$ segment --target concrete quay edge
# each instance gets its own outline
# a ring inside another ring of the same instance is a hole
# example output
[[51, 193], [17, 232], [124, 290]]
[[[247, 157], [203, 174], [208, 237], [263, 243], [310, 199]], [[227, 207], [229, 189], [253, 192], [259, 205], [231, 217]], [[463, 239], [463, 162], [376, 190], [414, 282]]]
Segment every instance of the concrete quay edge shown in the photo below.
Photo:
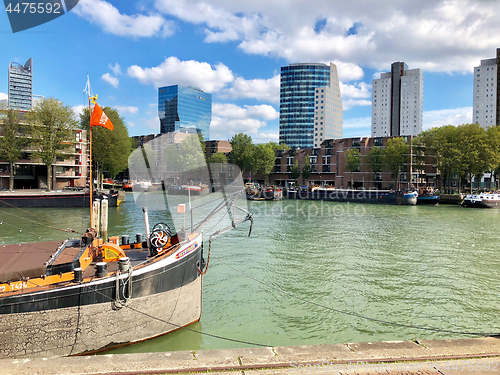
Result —
[[500, 362], [500, 338], [487, 337], [483, 338], [410, 341], [392, 341], [281, 347], [267, 347], [148, 353], [126, 354], [111, 354], [67, 357], [4, 359], [0, 360], [0, 375], [58, 375], [75, 374], [79, 375], [108, 374], [155, 374], [178, 373], [235, 373], [242, 374], [259, 373], [263, 375], [272, 374], [305, 373], [297, 370], [301, 364], [303, 370], [306, 365], [342, 364], [357, 363], [384, 363], [425, 361], [429, 362], [448, 361], [467, 358], [478, 360], [495, 359]]

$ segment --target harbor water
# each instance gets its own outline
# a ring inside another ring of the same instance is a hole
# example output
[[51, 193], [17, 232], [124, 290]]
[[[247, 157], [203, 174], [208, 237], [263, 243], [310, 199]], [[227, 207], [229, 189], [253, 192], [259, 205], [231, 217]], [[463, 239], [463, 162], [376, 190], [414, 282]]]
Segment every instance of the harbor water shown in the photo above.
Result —
[[[213, 240], [208, 272], [203, 279], [203, 312], [200, 322], [162, 337], [110, 351], [114, 353], [212, 349], [246, 347], [253, 343], [275, 346], [306, 345], [328, 343], [473, 337], [458, 332], [477, 332], [500, 333], [499, 311], [500, 307], [500, 210], [468, 209], [457, 206], [392, 206], [292, 200], [278, 202], [264, 201], [248, 202], [249, 210], [254, 213], [255, 221], [252, 236], [248, 237], [248, 223]], [[87, 209], [27, 209], [1, 208], [0, 213], [0, 244], [71, 238], [79, 235], [58, 231], [53, 228], [85, 232], [89, 219]], [[109, 211], [109, 235], [145, 233], [142, 213], [129, 194], [125, 203]], [[166, 222], [162, 212], [156, 211], [150, 213], [149, 223]]]

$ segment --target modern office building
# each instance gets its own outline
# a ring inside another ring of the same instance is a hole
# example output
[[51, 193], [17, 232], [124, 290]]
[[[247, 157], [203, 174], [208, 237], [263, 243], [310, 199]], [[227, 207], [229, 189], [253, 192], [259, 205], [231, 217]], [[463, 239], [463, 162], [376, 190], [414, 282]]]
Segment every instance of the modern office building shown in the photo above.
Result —
[[408, 69], [408, 66], [403, 62], [396, 62], [391, 65], [391, 73], [382, 73], [380, 78], [372, 80], [372, 120], [371, 133], [372, 137], [390, 137], [399, 136], [416, 135], [422, 131], [423, 117], [423, 78], [421, 69]]
[[158, 90], [158, 110], [160, 121], [160, 133], [178, 132], [191, 133], [202, 133], [206, 141], [210, 139], [210, 127], [212, 112], [212, 95], [203, 91], [199, 88], [188, 86], [173, 85], [173, 86], [160, 87]]
[[480, 124], [484, 128], [500, 125], [500, 71], [498, 67], [500, 63], [500, 47], [496, 52], [496, 58], [481, 60], [480, 66], [474, 68], [474, 80], [473, 115], [472, 122]]
[[8, 104], [9, 108], [25, 111], [31, 110], [33, 102], [33, 60], [31, 57], [25, 64], [24, 66], [14, 62], [11, 62], [9, 66], [8, 79]]
[[337, 70], [335, 64], [309, 63], [297, 63], [281, 68], [280, 101], [280, 116], [279, 139], [280, 143], [284, 143], [295, 149], [319, 147], [322, 141], [326, 139], [342, 138], [343, 114]]

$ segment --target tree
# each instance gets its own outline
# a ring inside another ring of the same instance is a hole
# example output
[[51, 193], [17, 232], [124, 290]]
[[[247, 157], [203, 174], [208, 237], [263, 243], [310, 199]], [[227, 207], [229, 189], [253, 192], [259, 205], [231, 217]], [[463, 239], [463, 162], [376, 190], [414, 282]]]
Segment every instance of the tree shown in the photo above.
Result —
[[304, 182], [308, 181], [309, 178], [311, 174], [311, 168], [310, 164], [309, 155], [306, 154], [305, 159], [305, 164], [302, 171], [302, 175]]
[[[99, 180], [100, 182], [103, 171], [108, 170], [113, 179], [117, 174], [125, 170], [128, 166], [128, 158], [132, 151], [137, 147], [137, 143], [131, 140], [124, 122], [124, 118], [120, 116], [116, 110], [110, 107], [102, 107], [103, 111], [114, 125], [113, 131], [100, 126], [94, 126], [92, 130], [92, 152], [93, 164], [99, 167]], [[80, 115], [80, 128], [89, 131], [90, 118], [89, 113], [89, 109], [86, 107]]]
[[13, 109], [10, 109], [6, 111], [5, 110], [6, 116], [1, 128], [0, 149], [0, 157], [9, 163], [9, 189], [14, 190], [14, 163], [20, 159], [22, 149], [27, 145], [27, 138], [22, 133], [21, 117], [19, 112]]
[[209, 160], [210, 163], [214, 163], [223, 164], [227, 163], [227, 159], [225, 153], [219, 152], [215, 152], [217, 153], [212, 154]]
[[76, 129], [77, 122], [74, 118], [74, 114], [71, 106], [64, 106], [59, 100], [52, 98], [47, 98], [39, 101], [31, 111], [27, 113], [26, 117], [29, 124], [29, 132], [31, 136], [31, 143], [33, 151], [32, 157], [40, 159], [47, 168], [47, 184], [49, 192], [52, 188], [52, 171], [51, 165], [56, 162], [56, 158], [67, 158], [69, 155], [65, 152], [71, 147], [74, 136], [73, 130]]
[[382, 171], [383, 167], [383, 159], [382, 150], [377, 146], [373, 146], [368, 153], [364, 158], [365, 163], [369, 167], [373, 174], [373, 178], [375, 182], [376, 179], [376, 175], [377, 173]]
[[232, 137], [231, 141], [232, 149], [230, 156], [231, 162], [236, 165], [243, 171], [251, 172], [251, 166], [253, 159], [253, 152], [254, 146], [251, 137], [243, 133], [239, 133]]
[[252, 160], [250, 171], [253, 173], [257, 173], [261, 174], [265, 176], [269, 174], [273, 170], [275, 162], [275, 155], [273, 147], [269, 144], [260, 144], [253, 147]]
[[205, 153], [201, 150], [200, 138], [194, 134], [187, 137], [180, 143], [179, 148], [179, 165], [180, 163], [179, 171], [183, 172], [190, 171], [196, 171], [206, 167]]
[[360, 155], [361, 155], [360, 151], [356, 148], [350, 148], [345, 154], [345, 165], [347, 169], [351, 172], [351, 189], [355, 188], [354, 187], [353, 182], [353, 172], [357, 171], [359, 169], [360, 165]]
[[395, 177], [395, 179], [397, 190], [399, 190], [399, 179], [402, 168], [407, 160], [408, 153], [409, 149], [408, 145], [402, 137], [397, 137], [388, 140], [386, 147], [383, 149], [383, 153], [385, 164]]
[[298, 160], [295, 160], [295, 162], [293, 166], [291, 167], [291, 171], [290, 178], [294, 180], [298, 179], [301, 173], [301, 171], [299, 167]]
[[291, 149], [292, 148], [284, 143], [277, 144], [276, 142], [270, 142], [267, 144], [271, 145], [274, 151], [282, 150], [287, 151]]
[[458, 127], [458, 140], [457, 144], [459, 152], [460, 170], [470, 180], [470, 190], [472, 193], [472, 177], [475, 176], [478, 181], [478, 188], [481, 177], [488, 169], [488, 154], [487, 149], [488, 147], [486, 133], [485, 129], [477, 124], [465, 124]]

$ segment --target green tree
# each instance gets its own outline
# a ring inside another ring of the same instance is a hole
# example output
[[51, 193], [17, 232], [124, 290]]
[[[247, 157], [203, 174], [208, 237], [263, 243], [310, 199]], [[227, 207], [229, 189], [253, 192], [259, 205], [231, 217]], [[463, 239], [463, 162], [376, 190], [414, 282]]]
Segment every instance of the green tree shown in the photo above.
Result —
[[0, 148], [0, 157], [9, 163], [9, 189], [14, 190], [14, 163], [20, 159], [22, 150], [27, 144], [27, 139], [25, 134], [22, 134], [21, 116], [19, 112], [13, 109], [5, 111], [6, 116], [0, 129]]
[[365, 164], [369, 167], [373, 174], [373, 178], [375, 182], [377, 172], [378, 173], [382, 171], [383, 167], [383, 157], [381, 148], [377, 146], [373, 146], [370, 150], [366, 156], [364, 156], [364, 160]]
[[302, 176], [305, 184], [307, 182], [311, 174], [311, 168], [310, 164], [309, 155], [306, 154], [305, 159], [305, 164], [302, 170]]
[[287, 145], [283, 143], [278, 144], [275, 142], [270, 142], [267, 144], [271, 145], [274, 151], [283, 150], [287, 151], [291, 149], [290, 146]]
[[299, 168], [298, 160], [295, 160], [294, 164], [291, 168], [291, 172], [290, 177], [291, 179], [296, 180], [298, 179], [301, 173], [300, 166]]
[[251, 167], [250, 169], [252, 173], [257, 173], [266, 176], [270, 174], [274, 167], [275, 161], [275, 155], [273, 147], [269, 144], [260, 144], [253, 147], [252, 160]]
[[389, 139], [386, 146], [383, 150], [384, 161], [386, 166], [392, 173], [395, 177], [395, 179], [397, 190], [399, 190], [399, 179], [401, 170], [406, 162], [408, 156], [409, 146], [402, 137], [394, 137], [396, 138]]
[[353, 182], [353, 173], [359, 169], [360, 165], [360, 158], [361, 154], [359, 150], [356, 148], [350, 148], [345, 154], [345, 166], [351, 173], [351, 189], [355, 188], [354, 187]]
[[488, 146], [486, 130], [477, 124], [465, 124], [458, 127], [458, 140], [457, 144], [459, 152], [459, 162], [461, 174], [468, 178], [470, 182], [470, 191], [472, 191], [472, 177], [475, 176], [478, 182], [478, 188], [481, 177], [489, 168], [488, 161]]
[[49, 192], [52, 188], [52, 170], [51, 165], [56, 162], [56, 158], [66, 158], [69, 156], [66, 152], [72, 145], [74, 134], [73, 130], [77, 128], [77, 122], [74, 118], [74, 114], [71, 106], [64, 106], [59, 100], [52, 98], [49, 98], [40, 100], [31, 111], [27, 113], [26, 118], [29, 125], [29, 132], [31, 136], [31, 145], [33, 152], [32, 157], [40, 159], [47, 168], [47, 184]]
[[225, 153], [219, 152], [215, 152], [217, 153], [212, 154], [209, 160], [210, 163], [214, 163], [223, 164], [227, 163], [227, 159]]
[[230, 159], [232, 163], [236, 165], [240, 168], [242, 172], [246, 171], [251, 173], [253, 157], [253, 150], [255, 146], [252, 143], [251, 137], [243, 133], [239, 133], [232, 137], [231, 141], [232, 149], [230, 155]]
[[[119, 115], [118, 111], [110, 107], [102, 107], [103, 111], [114, 125], [113, 131], [101, 126], [94, 126], [92, 129], [92, 152], [93, 164], [98, 167], [98, 180], [102, 180], [102, 173], [107, 170], [111, 175], [114, 179], [117, 174], [125, 170], [128, 166], [128, 158], [132, 151], [137, 148], [137, 144], [134, 139], [129, 137], [128, 131], [125, 125], [125, 119]], [[89, 131], [90, 118], [89, 113], [89, 109], [86, 107], [80, 115], [80, 128]]]
[[179, 148], [179, 155], [180, 171], [194, 171], [199, 170], [206, 167], [206, 163], [205, 154], [201, 149], [200, 138], [194, 134], [187, 137], [180, 143]]

